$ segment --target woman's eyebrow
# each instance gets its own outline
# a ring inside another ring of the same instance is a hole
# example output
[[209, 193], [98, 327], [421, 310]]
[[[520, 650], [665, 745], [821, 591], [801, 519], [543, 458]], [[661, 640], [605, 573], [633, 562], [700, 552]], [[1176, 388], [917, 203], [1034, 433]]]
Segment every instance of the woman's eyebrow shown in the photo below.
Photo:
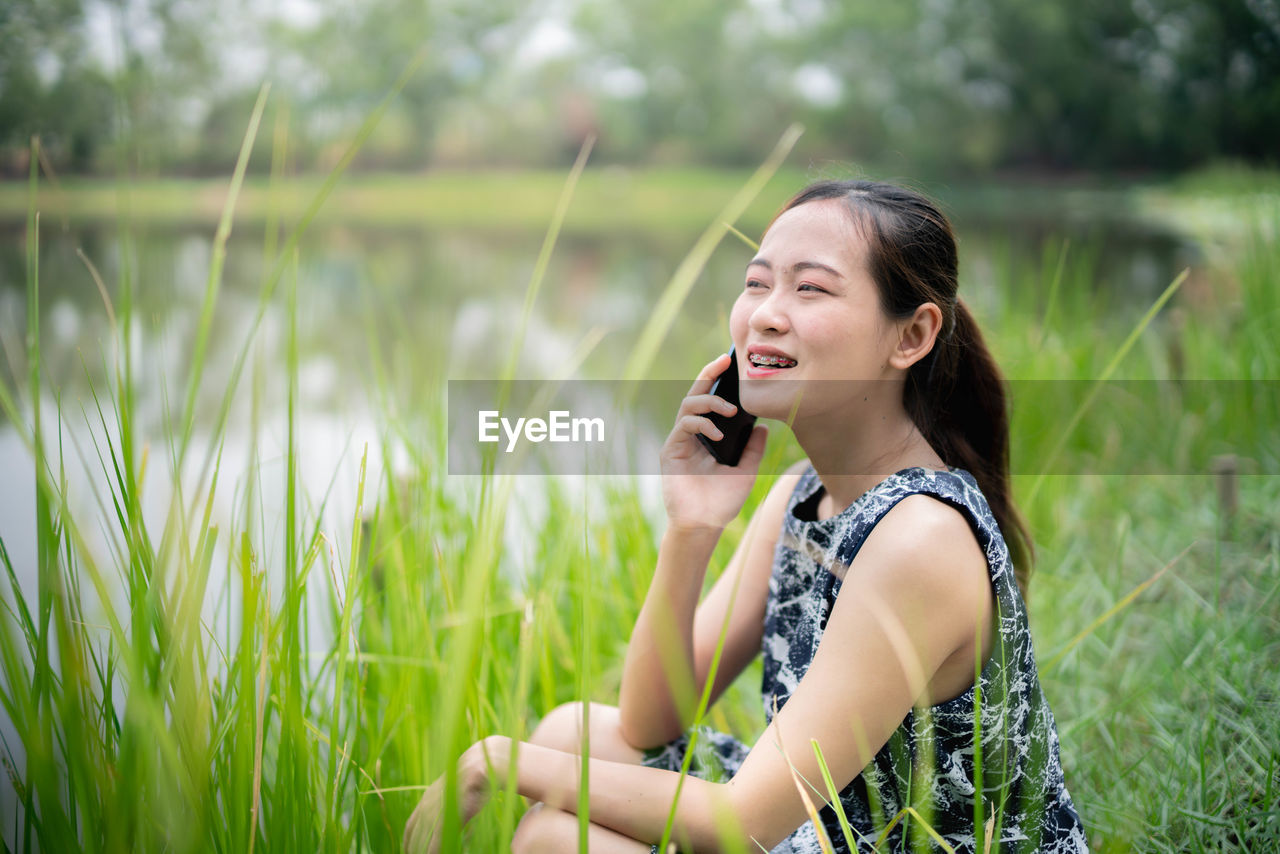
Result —
[[[795, 274], [805, 270], [814, 269], [823, 271], [837, 278], [843, 279], [844, 277], [839, 271], [829, 265], [814, 261], [799, 261], [790, 268], [790, 273]], [[749, 262], [747, 266], [759, 266], [772, 271], [772, 264], [767, 260], [760, 257], [756, 257]]]

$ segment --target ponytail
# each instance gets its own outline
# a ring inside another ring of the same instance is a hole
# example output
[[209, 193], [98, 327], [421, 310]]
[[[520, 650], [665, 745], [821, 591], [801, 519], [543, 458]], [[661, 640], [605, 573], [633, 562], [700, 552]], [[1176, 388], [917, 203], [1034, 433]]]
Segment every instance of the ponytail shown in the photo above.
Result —
[[911, 367], [904, 393], [904, 406], [922, 434], [947, 464], [970, 471], [985, 496], [1007, 544], [1019, 586], [1025, 598], [1034, 552], [1028, 529], [1013, 501], [1009, 471], [1009, 419], [1004, 381], [974, 319], [965, 304], [957, 299], [953, 305], [952, 319], [928, 356]]

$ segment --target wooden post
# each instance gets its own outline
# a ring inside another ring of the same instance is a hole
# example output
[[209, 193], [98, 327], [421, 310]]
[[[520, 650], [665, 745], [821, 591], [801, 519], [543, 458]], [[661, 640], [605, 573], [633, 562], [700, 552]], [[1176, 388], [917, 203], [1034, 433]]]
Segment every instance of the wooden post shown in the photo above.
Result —
[[1234, 529], [1234, 521], [1238, 505], [1238, 487], [1237, 476], [1239, 469], [1239, 463], [1237, 457], [1231, 454], [1214, 457], [1211, 464], [1211, 471], [1215, 477], [1218, 497], [1220, 539], [1230, 539]]

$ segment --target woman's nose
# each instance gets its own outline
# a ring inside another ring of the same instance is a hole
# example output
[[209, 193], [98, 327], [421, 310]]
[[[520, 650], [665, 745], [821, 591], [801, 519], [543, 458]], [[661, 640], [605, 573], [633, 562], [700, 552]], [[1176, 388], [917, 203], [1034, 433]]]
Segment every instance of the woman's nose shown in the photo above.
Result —
[[761, 302], [756, 305], [749, 318], [750, 325], [753, 330], [759, 332], [786, 332], [789, 328], [789, 322], [780, 290], [775, 289]]

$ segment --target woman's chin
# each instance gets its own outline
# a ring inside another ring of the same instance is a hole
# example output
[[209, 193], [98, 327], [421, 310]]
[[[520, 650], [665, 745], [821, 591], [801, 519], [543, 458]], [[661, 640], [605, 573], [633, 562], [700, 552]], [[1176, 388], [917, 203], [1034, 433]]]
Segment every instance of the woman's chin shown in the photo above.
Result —
[[744, 409], [757, 417], [783, 421], [790, 421], [803, 399], [801, 384], [783, 381], [759, 381], [743, 380], [739, 390], [741, 404]]

